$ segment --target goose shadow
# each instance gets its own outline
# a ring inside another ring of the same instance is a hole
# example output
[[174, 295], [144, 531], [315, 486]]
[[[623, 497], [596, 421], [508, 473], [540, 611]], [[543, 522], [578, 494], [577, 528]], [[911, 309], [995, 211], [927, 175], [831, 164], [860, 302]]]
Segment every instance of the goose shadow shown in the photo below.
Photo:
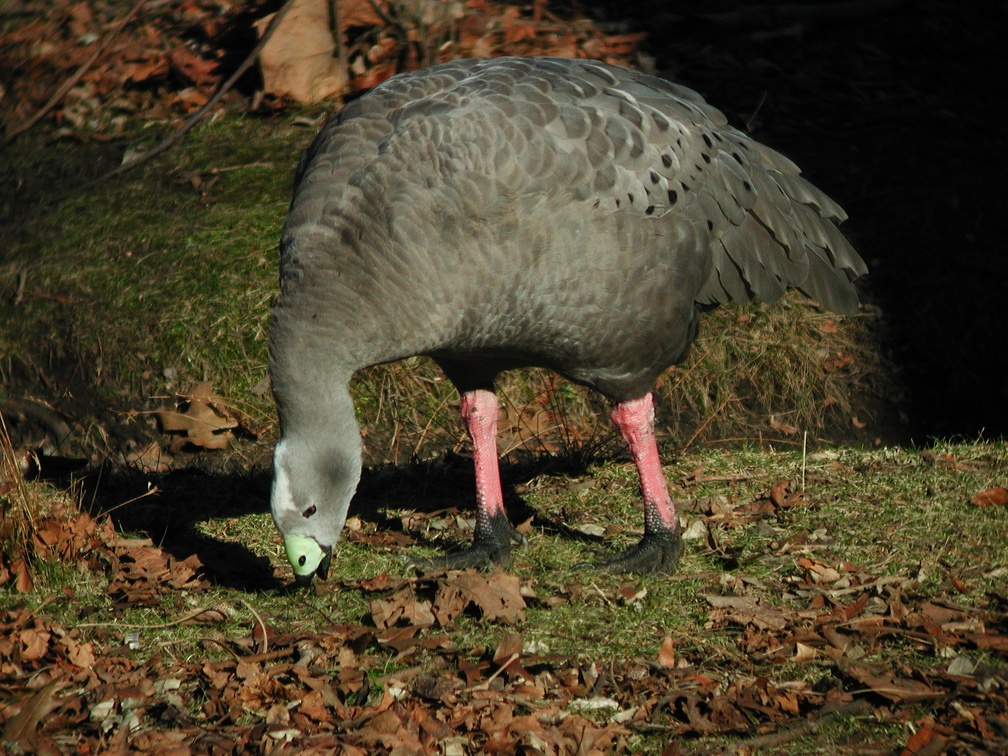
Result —
[[[466, 516], [475, 517], [475, 484], [472, 458], [449, 451], [436, 460], [397, 465], [382, 465], [365, 469], [348, 513], [375, 524], [379, 529], [405, 531], [401, 517], [389, 515], [392, 510], [428, 515], [444, 511], [454, 511]], [[580, 542], [598, 544], [603, 539], [573, 529], [561, 521], [553, 519], [530, 504], [523, 495], [525, 485], [542, 476], [576, 477], [586, 473], [591, 462], [587, 460], [544, 454], [522, 454], [520, 458], [500, 462], [502, 490], [507, 516], [514, 526], [532, 519], [538, 529]], [[450, 536], [433, 539], [412, 529], [408, 534], [418, 544], [452, 552], [467, 548], [472, 541]]]
[[[211, 536], [200, 527], [200, 523], [268, 513], [272, 471], [266, 466], [225, 471], [201, 468], [198, 464], [163, 473], [147, 473], [108, 464], [75, 477], [83, 507], [92, 517], [109, 516], [118, 532], [145, 535], [159, 548], [179, 561], [195, 555], [202, 566], [201, 576], [215, 586], [250, 593], [283, 589], [288, 577], [266, 557], [240, 541]], [[475, 517], [474, 477], [471, 458], [449, 452], [434, 460], [365, 467], [347, 516], [355, 516], [380, 531], [404, 531], [402, 519], [397, 513], [408, 511], [423, 515], [449, 509]], [[509, 518], [515, 525], [533, 517], [537, 528], [586, 543], [597, 543], [602, 539], [582, 533], [548, 517], [528, 504], [521, 492], [523, 486], [541, 475], [577, 476], [587, 471], [589, 462], [542, 455], [531, 455], [516, 462], [501, 462], [504, 499]], [[469, 545], [449, 538], [432, 540], [416, 532], [408, 533], [417, 544], [443, 549]]]

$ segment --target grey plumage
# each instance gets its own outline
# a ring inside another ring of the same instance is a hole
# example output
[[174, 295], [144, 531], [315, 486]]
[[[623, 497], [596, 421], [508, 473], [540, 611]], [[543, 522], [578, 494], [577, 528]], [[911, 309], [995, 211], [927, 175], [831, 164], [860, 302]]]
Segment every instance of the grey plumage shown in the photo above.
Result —
[[[304, 154], [297, 172], [294, 196], [281, 241], [281, 292], [271, 319], [271, 371], [287, 453], [277, 452], [279, 474], [291, 494], [274, 498], [274, 515], [282, 533], [297, 532], [330, 547], [341, 529], [360, 463], [359, 438], [345, 386], [354, 370], [418, 354], [433, 356], [461, 392], [490, 388], [499, 371], [525, 365], [545, 366], [621, 402], [645, 395], [663, 370], [685, 358], [703, 308], [730, 301], [776, 301], [788, 287], [800, 288], [837, 313], [854, 312], [858, 301], [853, 282], [867, 268], [835, 226], [847, 217], [838, 205], [802, 178], [791, 161], [727, 125], [725, 117], [687, 88], [647, 75], [585, 60], [504, 58], [458, 61], [395, 77], [337, 113]], [[338, 496], [327, 481], [338, 477]]]

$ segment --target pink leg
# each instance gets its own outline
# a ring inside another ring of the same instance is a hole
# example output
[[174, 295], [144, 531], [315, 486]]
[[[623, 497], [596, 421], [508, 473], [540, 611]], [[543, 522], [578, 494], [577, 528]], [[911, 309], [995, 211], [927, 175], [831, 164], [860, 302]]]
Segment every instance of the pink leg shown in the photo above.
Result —
[[683, 549], [677, 513], [668, 492], [654, 434], [654, 413], [652, 395], [648, 393], [642, 397], [618, 403], [611, 413], [611, 418], [630, 448], [638, 472], [644, 504], [645, 535], [639, 544], [602, 565], [620, 570], [672, 572], [676, 567]]
[[473, 447], [477, 504], [477, 518], [486, 521], [505, 511], [501, 486], [496, 441], [499, 403], [494, 393], [486, 390], [473, 390], [462, 395], [460, 405], [461, 414]]
[[513, 527], [507, 518], [503, 500], [497, 453], [496, 438], [499, 404], [494, 392], [486, 390], [473, 390], [462, 395], [460, 409], [473, 449], [476, 488], [477, 516], [473, 545], [466, 551], [431, 561], [426, 566], [441, 568], [447, 567], [456, 568], [486, 565], [509, 561], [512, 541], [525, 544], [525, 539]]

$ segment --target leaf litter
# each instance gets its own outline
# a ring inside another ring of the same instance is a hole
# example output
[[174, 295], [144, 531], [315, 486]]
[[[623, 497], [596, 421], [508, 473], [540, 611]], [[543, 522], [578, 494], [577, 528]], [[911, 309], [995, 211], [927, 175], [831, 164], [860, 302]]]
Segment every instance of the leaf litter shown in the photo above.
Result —
[[[250, 48], [241, 49], [256, 32], [262, 34], [276, 5], [253, 6], [234, 0], [192, 0], [164, 3], [100, 4], [84, 0], [54, 0], [40, 12], [24, 13], [26, 20], [0, 28], [0, 69], [12, 72], [0, 85], [0, 118], [10, 139], [47, 116], [64, 136], [105, 141], [128, 130], [130, 118], [151, 121], [175, 120], [204, 106]], [[401, 70], [410, 70], [448, 59], [502, 55], [553, 55], [592, 58], [627, 64], [646, 34], [607, 31], [586, 17], [561, 18], [540, 0], [523, 7], [491, 0], [419, 0], [411, 3], [340, 0], [338, 7], [343, 44], [339, 51], [334, 40], [328, 0], [292, 0], [293, 5], [262, 51], [258, 61], [263, 81], [252, 102], [253, 109], [281, 106], [286, 102], [316, 103], [322, 98], [363, 92]]]
[[[648, 600], [648, 589], [639, 579], [610, 587], [541, 584], [504, 571], [447, 570], [410, 577], [388, 574], [315, 586], [319, 595], [335, 590], [359, 594], [368, 610], [357, 622], [330, 622], [320, 631], [289, 631], [262, 615], [242, 630], [206, 636], [203, 654], [176, 658], [164, 649], [145, 649], [143, 639], [156, 625], [131, 633], [132, 626], [83, 622], [66, 626], [24, 606], [0, 614], [0, 722], [5, 740], [27, 750], [92, 752], [119, 747], [148, 753], [260, 752], [293, 747], [312, 753], [460, 753], [483, 752], [606, 753], [628, 751], [641, 736], [671, 738], [677, 749], [697, 738], [735, 738], [738, 753], [755, 744], [788, 742], [832, 716], [871, 710], [876, 718], [914, 726], [906, 749], [941, 748], [959, 753], [991, 753], [1008, 748], [1008, 674], [987, 656], [1008, 651], [1008, 617], [1002, 608], [975, 608], [921, 595], [916, 575], [880, 574], [817, 550], [811, 557], [797, 536], [767, 557], [787, 564], [777, 600], [762, 580], [740, 572], [710, 583], [721, 589], [704, 595], [707, 631], [735, 638], [716, 662], [689, 638], [672, 633], [657, 640], [650, 658], [595, 660], [553, 654], [526, 633], [527, 611], [586, 601], [592, 590], [625, 612]], [[227, 628], [237, 608], [209, 601], [211, 583], [198, 555], [179, 560], [145, 538], [124, 538], [104, 519], [57, 509], [37, 523], [37, 553], [108, 576], [106, 592], [115, 607], [153, 607], [185, 597], [195, 607], [166, 622]], [[789, 500], [785, 485], [741, 501], [695, 499], [691, 508], [710, 531], [726, 532], [768, 516]], [[460, 624], [475, 622], [495, 629], [496, 643], [470, 645]], [[894, 645], [919, 656], [918, 662], [880, 661]], [[459, 524], [449, 511], [429, 515]], [[384, 548], [401, 549], [408, 545], [391, 539]], [[425, 516], [410, 515], [414, 527]]]

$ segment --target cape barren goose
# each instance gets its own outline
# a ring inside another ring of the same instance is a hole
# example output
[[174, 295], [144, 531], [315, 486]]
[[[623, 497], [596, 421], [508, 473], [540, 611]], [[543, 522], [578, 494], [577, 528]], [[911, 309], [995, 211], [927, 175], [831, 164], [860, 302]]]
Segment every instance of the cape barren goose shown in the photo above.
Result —
[[805, 180], [791, 161], [727, 125], [725, 117], [691, 90], [649, 75], [586, 60], [502, 58], [457, 61], [394, 77], [336, 113], [302, 157], [281, 242], [280, 293], [272, 312], [269, 363], [282, 434], [274, 453], [272, 511], [299, 584], [325, 574], [359, 479], [363, 447], [347, 382], [361, 368], [423, 354], [432, 357], [461, 393], [461, 412], [474, 449], [477, 513], [474, 544], [452, 562], [470, 564], [505, 560], [516, 536], [503, 507], [495, 440], [498, 405], [492, 386], [501, 370], [540, 365], [600, 392], [614, 403], [611, 418], [631, 448], [643, 493], [645, 533], [639, 544], [602, 564], [615, 569], [673, 571], [683, 550], [679, 522], [664, 481], [653, 431], [652, 389], [659, 374], [685, 358], [703, 311], [727, 301], [776, 301], [789, 286], [799, 288], [836, 313], [852, 313], [859, 304], [853, 281], [868, 271], [836, 226], [847, 216], [838, 205]]

